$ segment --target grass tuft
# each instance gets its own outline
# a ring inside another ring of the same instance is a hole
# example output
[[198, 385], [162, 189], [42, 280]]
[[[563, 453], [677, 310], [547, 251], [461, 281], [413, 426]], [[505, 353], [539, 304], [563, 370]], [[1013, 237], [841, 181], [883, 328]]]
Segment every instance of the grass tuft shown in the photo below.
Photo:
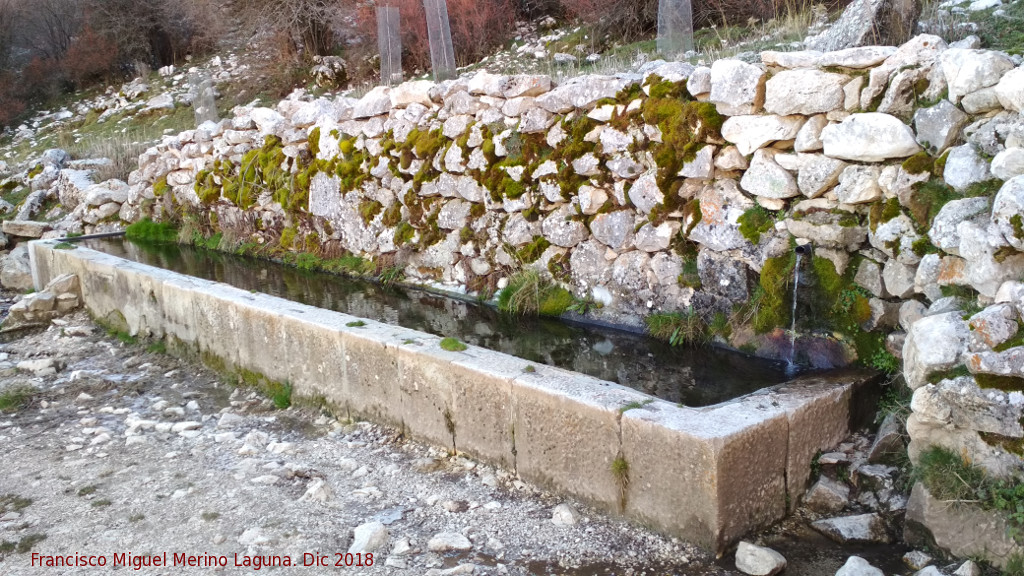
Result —
[[456, 338], [447, 337], [441, 340], [440, 345], [441, 348], [447, 351], [454, 352], [461, 352], [467, 350], [468, 346]]

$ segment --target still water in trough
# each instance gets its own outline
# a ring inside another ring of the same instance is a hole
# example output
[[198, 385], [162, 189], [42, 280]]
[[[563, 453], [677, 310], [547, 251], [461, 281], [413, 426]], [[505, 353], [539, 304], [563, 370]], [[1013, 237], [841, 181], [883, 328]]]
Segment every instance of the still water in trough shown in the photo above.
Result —
[[565, 368], [636, 389], [651, 395], [687, 406], [708, 406], [786, 381], [785, 363], [773, 362], [714, 347], [675, 347], [641, 334], [554, 319], [512, 316], [478, 301], [457, 298], [420, 289], [392, 285], [387, 287], [368, 281], [324, 273], [304, 271], [283, 264], [179, 245], [138, 243], [120, 238], [84, 240], [83, 245], [126, 259], [319, 307], [455, 339], [531, 361]]

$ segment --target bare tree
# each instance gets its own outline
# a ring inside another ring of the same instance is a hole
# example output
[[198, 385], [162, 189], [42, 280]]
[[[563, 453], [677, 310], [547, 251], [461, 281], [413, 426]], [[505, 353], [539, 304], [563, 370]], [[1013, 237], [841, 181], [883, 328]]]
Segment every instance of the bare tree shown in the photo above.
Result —
[[329, 55], [335, 47], [335, 29], [333, 25], [340, 17], [344, 7], [357, 4], [357, 2], [337, 0], [237, 0], [242, 8], [240, 12], [246, 17], [249, 27], [254, 34], [260, 32], [281, 37], [288, 43], [282, 48], [293, 56], [314, 55]]
[[44, 59], [56, 61], [63, 57], [75, 36], [80, 29], [82, 20], [82, 2], [78, 0], [37, 0], [33, 2], [25, 2], [20, 5], [20, 21], [23, 27], [22, 38], [25, 45], [34, 55]]
[[0, 71], [5, 70], [9, 65], [10, 55], [13, 48], [14, 32], [16, 25], [16, 8], [13, 0], [0, 0]]

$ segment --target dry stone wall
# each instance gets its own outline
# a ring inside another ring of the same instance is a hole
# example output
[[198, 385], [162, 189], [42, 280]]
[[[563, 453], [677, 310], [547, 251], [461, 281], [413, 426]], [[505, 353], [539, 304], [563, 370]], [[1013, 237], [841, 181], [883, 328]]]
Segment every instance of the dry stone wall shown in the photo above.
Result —
[[[913, 460], [929, 446], [943, 446], [1002, 476], [1021, 472], [1024, 405], [1024, 220], [1024, 69], [1019, 58], [921, 35], [898, 47], [872, 46], [834, 51], [763, 52], [759, 64], [724, 59], [706, 67], [656, 61], [636, 73], [575, 78], [559, 84], [546, 76], [498, 76], [486, 73], [438, 84], [422, 80], [372, 90], [361, 98], [312, 98], [298, 92], [275, 108], [240, 107], [230, 119], [171, 137], [145, 153], [128, 183], [103, 184], [113, 192], [79, 191], [67, 177], [60, 198], [83, 215], [117, 202], [120, 220], [182, 218], [201, 233], [220, 232], [225, 241], [334, 255], [351, 254], [403, 267], [407, 278], [477, 292], [502, 288], [516, 269], [533, 268], [571, 290], [592, 319], [639, 327], [650, 313], [695, 314], [712, 327], [718, 341], [761, 355], [787, 357], [793, 270], [800, 265], [798, 359], [820, 367], [859, 361], [892, 369], [901, 367], [914, 394], [909, 428]], [[793, 254], [797, 245], [809, 245], [809, 258]]]

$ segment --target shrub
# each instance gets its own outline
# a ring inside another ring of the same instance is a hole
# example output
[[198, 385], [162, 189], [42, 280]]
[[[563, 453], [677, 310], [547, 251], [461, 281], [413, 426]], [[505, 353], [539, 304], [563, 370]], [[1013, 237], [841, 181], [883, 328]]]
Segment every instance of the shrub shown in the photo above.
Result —
[[68, 77], [78, 88], [103, 80], [115, 71], [118, 63], [118, 47], [113, 41], [99, 34], [91, 26], [86, 25], [79, 35], [73, 39], [63, 60], [63, 67]]

